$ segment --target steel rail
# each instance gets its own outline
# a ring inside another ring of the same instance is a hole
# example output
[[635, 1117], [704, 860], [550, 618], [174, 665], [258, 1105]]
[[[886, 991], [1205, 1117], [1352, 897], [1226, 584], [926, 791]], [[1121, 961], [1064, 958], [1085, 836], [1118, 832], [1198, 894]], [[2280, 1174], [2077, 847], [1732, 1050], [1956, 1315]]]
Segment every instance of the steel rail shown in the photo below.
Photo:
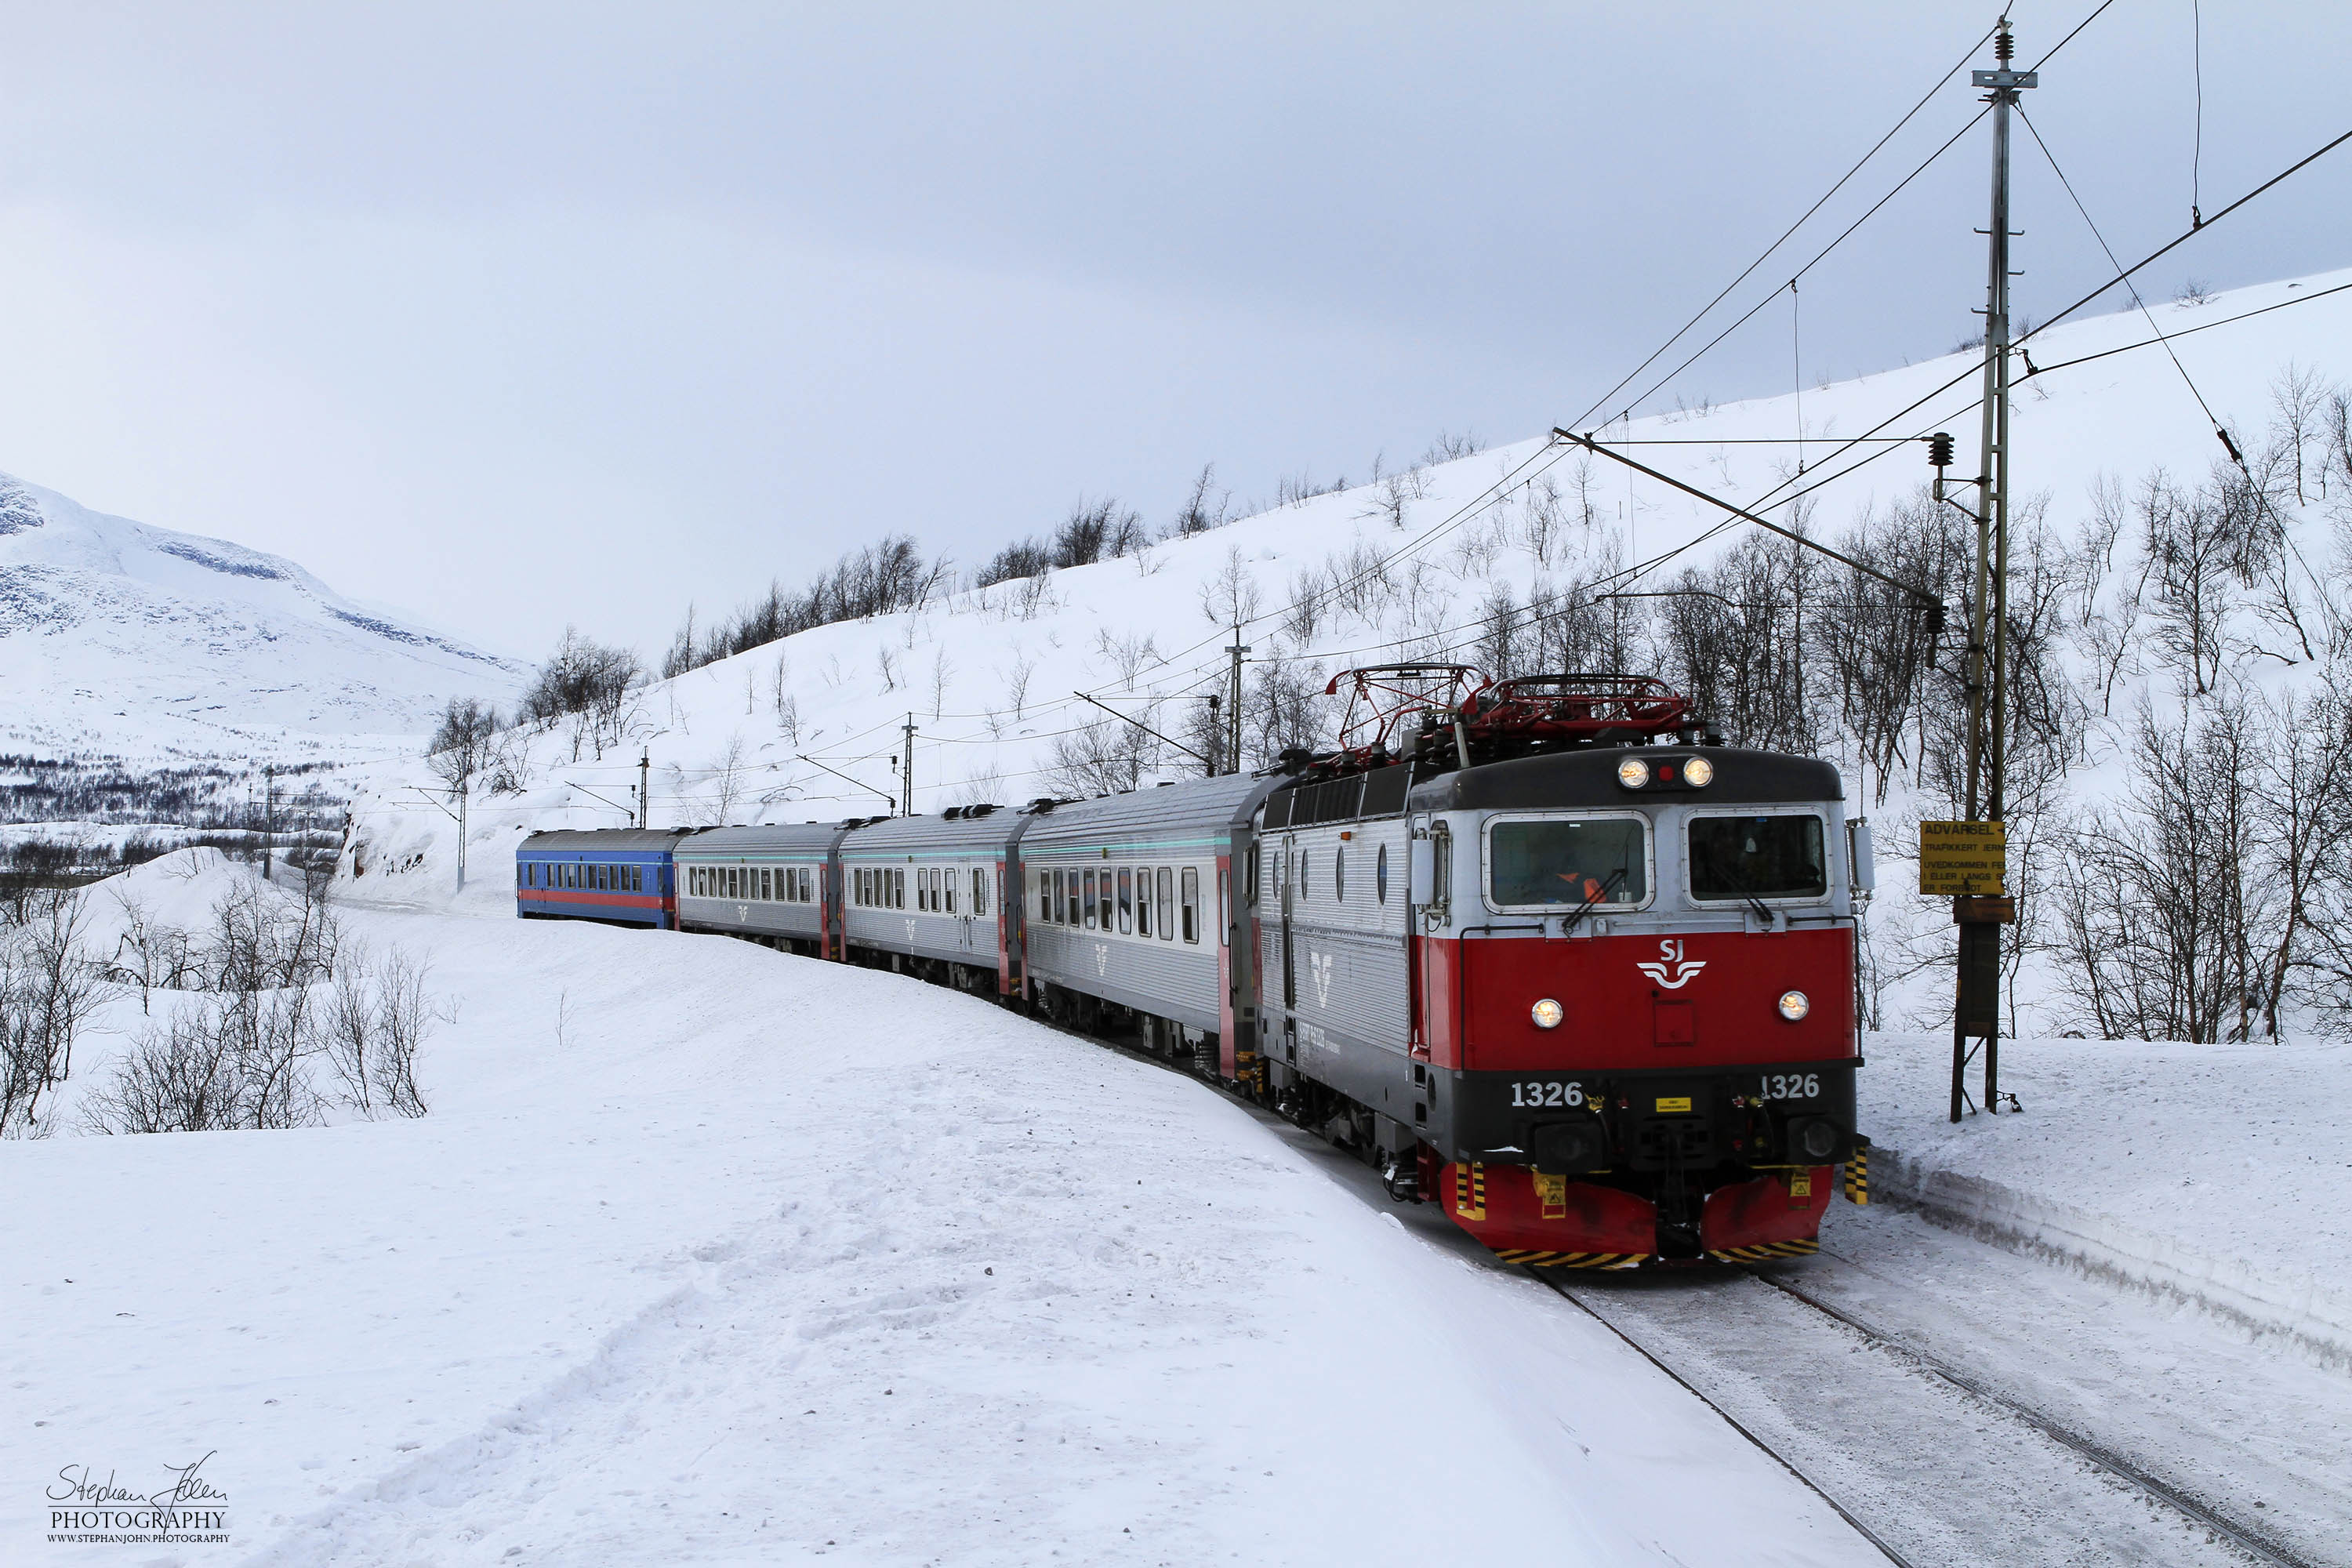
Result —
[[1869, 1342], [1905, 1360], [2026, 1425], [2094, 1465], [2265, 1562], [2285, 1568], [2319, 1568], [2314, 1563], [2275, 1545], [2249, 1525], [2228, 1518], [2159, 1479], [2106, 1447], [2070, 1428], [2046, 1414], [2000, 1393], [1939, 1358], [1906, 1343], [1785, 1280], [1749, 1268], [1748, 1276], [1858, 1333]]
[[1898, 1568], [1916, 1566], [1811, 1477], [1657, 1355], [1545, 1272], [1531, 1267], [1524, 1271], [1605, 1328], [1720, 1417], [1733, 1430], [1776, 1462], [1819, 1498]]

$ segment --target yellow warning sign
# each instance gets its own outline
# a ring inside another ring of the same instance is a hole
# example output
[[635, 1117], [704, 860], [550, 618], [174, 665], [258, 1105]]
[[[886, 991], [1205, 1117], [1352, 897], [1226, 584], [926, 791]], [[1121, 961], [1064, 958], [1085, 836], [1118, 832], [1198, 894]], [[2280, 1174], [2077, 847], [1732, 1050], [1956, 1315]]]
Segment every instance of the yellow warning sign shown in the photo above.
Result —
[[1660, 1114], [1675, 1113], [1688, 1113], [1692, 1108], [1692, 1100], [1687, 1097], [1660, 1097], [1655, 1101], [1655, 1111]]
[[2000, 822], [1942, 821], [1919, 823], [1920, 893], [1930, 896], [1998, 896], [2005, 890], [2005, 825]]
[[1567, 1178], [1565, 1174], [1549, 1174], [1538, 1172], [1533, 1174], [1533, 1184], [1541, 1207], [1542, 1216], [1547, 1219], [1561, 1219], [1566, 1217], [1566, 1193]]

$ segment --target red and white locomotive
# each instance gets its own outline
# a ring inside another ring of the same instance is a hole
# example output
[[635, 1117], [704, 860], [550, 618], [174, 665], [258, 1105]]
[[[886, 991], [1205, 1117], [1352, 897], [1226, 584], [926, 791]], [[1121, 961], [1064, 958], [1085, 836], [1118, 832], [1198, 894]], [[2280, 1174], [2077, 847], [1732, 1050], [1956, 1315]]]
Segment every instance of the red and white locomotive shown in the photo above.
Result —
[[[1866, 825], [1845, 823], [1836, 769], [1817, 760], [1723, 746], [1661, 682], [1628, 677], [1559, 676], [1482, 684], [1465, 668], [1424, 667], [1349, 672], [1361, 720], [1346, 745], [1262, 809], [1257, 917], [1268, 980], [1262, 1001], [1263, 1082], [1276, 1105], [1381, 1155], [1393, 1192], [1437, 1196], [1454, 1219], [1507, 1260], [1541, 1266], [1615, 1267], [1682, 1259], [1751, 1260], [1812, 1251], [1840, 1163], [1856, 1161], [1848, 1195], [1861, 1196], [1855, 1112], [1854, 898], [1872, 879]], [[1385, 921], [1353, 888], [1402, 851], [1410, 871], [1401, 919]]]
[[[1872, 880], [1867, 825], [1844, 820], [1836, 769], [1818, 760], [1724, 746], [1664, 685], [1646, 678], [1570, 675], [1486, 682], [1464, 666], [1402, 666], [1347, 672], [1351, 705], [1340, 748], [1257, 776], [1196, 779], [1098, 799], [801, 826], [723, 827], [693, 834], [535, 835], [519, 851], [518, 911], [531, 917], [622, 919], [737, 935], [820, 958], [887, 966], [1176, 1056], [1375, 1163], [1399, 1200], [1431, 1199], [1507, 1261], [1610, 1268], [1684, 1260], [1748, 1261], [1811, 1251], [1842, 1163], [1850, 1197], [1865, 1191], [1855, 1118], [1854, 902]], [[593, 902], [623, 878], [652, 891], [644, 912]]]

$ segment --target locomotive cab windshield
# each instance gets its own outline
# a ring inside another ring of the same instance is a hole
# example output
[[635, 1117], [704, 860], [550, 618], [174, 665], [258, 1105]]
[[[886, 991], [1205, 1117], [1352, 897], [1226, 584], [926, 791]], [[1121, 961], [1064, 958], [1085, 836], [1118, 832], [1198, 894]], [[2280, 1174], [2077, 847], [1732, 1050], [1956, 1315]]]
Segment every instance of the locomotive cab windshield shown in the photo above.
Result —
[[1829, 889], [1823, 818], [1810, 812], [1756, 815], [1697, 815], [1689, 819], [1686, 835], [1689, 894], [1695, 902], [1739, 901], [1749, 900], [1817, 900], [1827, 896]]
[[1491, 908], [1518, 910], [1575, 909], [1590, 906], [1640, 907], [1649, 901], [1649, 823], [1639, 814], [1573, 816], [1496, 816], [1486, 826], [1487, 899]]

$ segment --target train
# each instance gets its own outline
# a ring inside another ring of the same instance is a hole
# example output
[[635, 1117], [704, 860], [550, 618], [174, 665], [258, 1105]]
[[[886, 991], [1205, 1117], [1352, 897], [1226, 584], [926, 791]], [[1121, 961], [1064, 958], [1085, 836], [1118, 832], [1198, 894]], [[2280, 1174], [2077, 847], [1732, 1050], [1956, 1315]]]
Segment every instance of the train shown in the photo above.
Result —
[[1681, 695], [1653, 677], [1577, 673], [1491, 680], [1465, 665], [1396, 665], [1342, 671], [1326, 691], [1349, 698], [1337, 749], [1288, 752], [1265, 771], [1177, 781], [1105, 796], [787, 826], [542, 831], [518, 847], [517, 913], [731, 935], [817, 960], [880, 967], [964, 991], [1173, 1061], [1358, 1154], [1399, 1203], [1431, 1202], [1505, 1262], [1550, 1269], [1754, 1263], [1812, 1253], [1832, 1196], [1866, 1202], [1868, 1139], [1857, 1126], [1856, 920], [1874, 880], [1867, 820], [1847, 817], [1838, 770], [1824, 760], [1725, 744]]

